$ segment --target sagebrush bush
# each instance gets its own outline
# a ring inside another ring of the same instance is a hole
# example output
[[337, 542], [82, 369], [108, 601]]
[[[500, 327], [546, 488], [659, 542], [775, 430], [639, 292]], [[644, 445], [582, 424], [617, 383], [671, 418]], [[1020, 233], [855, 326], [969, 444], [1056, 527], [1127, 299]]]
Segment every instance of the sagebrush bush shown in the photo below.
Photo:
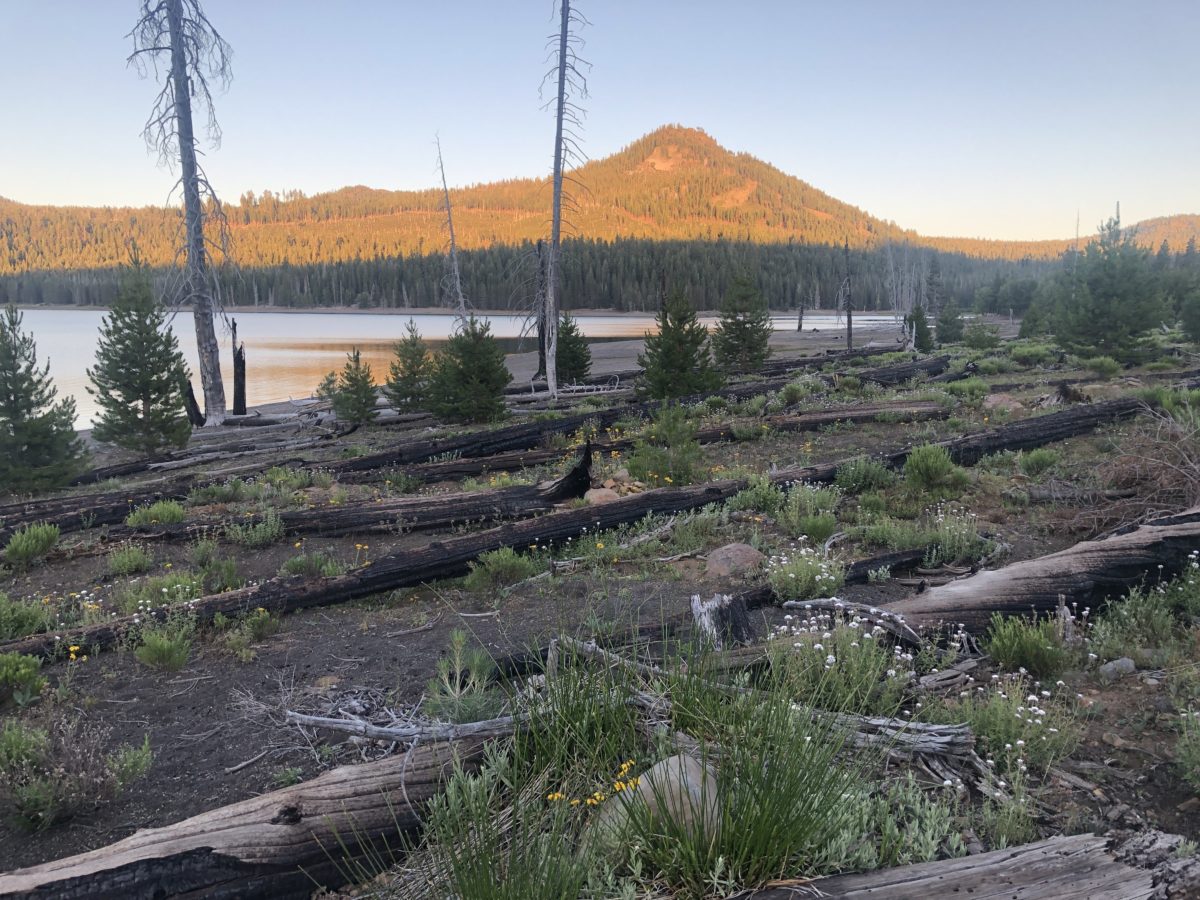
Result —
[[35, 523], [20, 527], [11, 536], [4, 550], [4, 561], [15, 569], [23, 570], [45, 557], [58, 542], [60, 531], [57, 525], [42, 523]]
[[132, 527], [137, 527], [164, 524], [176, 524], [184, 520], [186, 513], [184, 506], [176, 500], [160, 500], [148, 505], [140, 507], [132, 511], [125, 519], [125, 525]]
[[957, 397], [972, 405], [977, 404], [988, 394], [990, 389], [988, 383], [979, 377], [970, 377], [957, 381], [948, 383], [943, 386], [945, 391], [953, 396]]
[[1031, 367], [1045, 364], [1055, 357], [1056, 351], [1050, 345], [1035, 343], [1015, 343], [1009, 349], [1009, 355], [1014, 362], [1024, 367]]
[[784, 492], [774, 485], [767, 476], [754, 475], [749, 478], [749, 485], [726, 501], [726, 508], [737, 511], [750, 510], [774, 516], [784, 503], [785, 497]]

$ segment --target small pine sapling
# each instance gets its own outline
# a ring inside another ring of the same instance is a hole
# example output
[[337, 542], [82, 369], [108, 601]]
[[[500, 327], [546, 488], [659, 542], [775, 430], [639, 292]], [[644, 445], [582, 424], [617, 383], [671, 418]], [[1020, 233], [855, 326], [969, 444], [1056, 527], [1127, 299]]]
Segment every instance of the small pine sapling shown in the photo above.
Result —
[[717, 366], [723, 371], [758, 371], [770, 354], [769, 341], [773, 328], [767, 305], [758, 289], [746, 275], [740, 275], [734, 279], [723, 300], [719, 321], [712, 336], [712, 348]]
[[429, 356], [428, 349], [417, 329], [414, 321], [410, 319], [406, 327], [405, 337], [394, 346], [395, 357], [391, 362], [388, 379], [382, 391], [393, 407], [400, 411], [409, 411], [417, 408], [424, 402], [429, 371]]
[[665, 298], [656, 321], [659, 333], [646, 335], [643, 352], [637, 359], [643, 371], [641, 390], [644, 396], [657, 399], [667, 399], [712, 390], [720, 384], [720, 377], [713, 369], [707, 342], [708, 336], [705, 327], [699, 322], [690, 302], [681, 290], [675, 290]]

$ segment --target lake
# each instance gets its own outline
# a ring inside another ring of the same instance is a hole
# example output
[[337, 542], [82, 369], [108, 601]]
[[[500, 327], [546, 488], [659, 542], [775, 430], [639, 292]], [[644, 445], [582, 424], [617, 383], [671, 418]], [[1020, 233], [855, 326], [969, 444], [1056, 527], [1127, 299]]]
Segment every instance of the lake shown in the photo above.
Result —
[[[333, 369], [341, 369], [347, 353], [356, 346], [370, 364], [377, 382], [385, 381], [394, 343], [402, 337], [409, 315], [357, 313], [303, 313], [258, 311], [234, 313], [239, 339], [247, 349], [247, 399], [250, 406], [311, 396], [322, 377]], [[29, 308], [23, 310], [23, 329], [35, 335], [39, 364], [50, 363], [50, 374], [60, 394], [75, 397], [78, 410], [77, 427], [89, 427], [98, 409], [86, 389], [86, 370], [94, 364], [97, 335], [104, 312], [97, 310], [49, 310]], [[650, 315], [580, 315], [576, 318], [585, 335], [594, 339], [640, 338], [655, 325]], [[502, 339], [508, 353], [536, 349], [536, 337], [522, 336], [528, 327], [524, 315], [480, 315], [491, 323], [493, 334]], [[445, 341], [454, 327], [454, 316], [443, 314], [415, 314], [410, 317], [432, 346]], [[193, 374], [197, 397], [201, 397], [191, 313], [185, 311], [176, 317], [174, 328]], [[227, 396], [232, 401], [232, 365], [229, 330], [218, 328]], [[805, 328], [832, 329], [839, 324], [834, 314], [808, 312], [805, 316]], [[892, 315], [859, 313], [854, 320], [863, 326], [891, 324]], [[794, 330], [795, 317], [788, 315], [774, 318], [776, 330]]]

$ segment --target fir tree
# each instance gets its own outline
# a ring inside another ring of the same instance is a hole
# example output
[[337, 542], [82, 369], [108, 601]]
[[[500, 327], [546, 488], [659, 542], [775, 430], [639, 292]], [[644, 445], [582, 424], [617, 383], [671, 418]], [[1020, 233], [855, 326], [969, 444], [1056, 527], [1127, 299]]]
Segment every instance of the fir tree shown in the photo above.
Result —
[[166, 322], [166, 309], [154, 300], [148, 275], [136, 268], [126, 279], [117, 298], [101, 324], [95, 368], [86, 372], [92, 383], [87, 389], [99, 405], [100, 413], [92, 434], [97, 441], [113, 444], [148, 455], [154, 455], [166, 449], [182, 447], [187, 443], [191, 430], [184, 403], [183, 388], [185, 365], [176, 337]]
[[374, 420], [377, 414], [376, 409], [377, 394], [374, 386], [372, 372], [369, 364], [363, 362], [359, 350], [355, 347], [347, 356], [347, 361], [337, 379], [336, 388], [331, 397], [333, 410], [338, 418], [353, 424], [365, 424]]
[[0, 319], [0, 490], [8, 491], [40, 489], [61, 486], [81, 468], [84, 450], [74, 429], [76, 410], [74, 399], [55, 400], [57, 392], [49, 377], [49, 362], [38, 368], [34, 337], [21, 331], [22, 316], [14, 306], [8, 306]]
[[410, 319], [406, 327], [406, 335], [394, 348], [395, 356], [390, 365], [388, 380], [383, 389], [385, 396], [394, 408], [401, 411], [411, 410], [420, 407], [425, 399], [429, 368], [428, 348], [418, 332], [414, 321]]
[[737, 276], [723, 299], [719, 321], [712, 336], [712, 349], [717, 365], [724, 371], [757, 371], [770, 354], [768, 343], [773, 329], [769, 311], [761, 294], [747, 276]]
[[934, 347], [933, 336], [929, 326], [924, 308], [919, 303], [906, 318], [906, 324], [913, 334], [914, 347], [918, 352], [927, 353], [932, 351]]
[[954, 343], [962, 341], [964, 332], [964, 324], [958, 302], [951, 300], [941, 308], [936, 324], [937, 338], [940, 343]]
[[450, 421], [483, 422], [500, 418], [505, 412], [503, 393], [512, 377], [505, 364], [503, 350], [490, 332], [489, 324], [473, 317], [459, 325], [447, 344], [435, 358], [428, 389], [430, 409], [437, 415]]
[[713, 369], [707, 343], [708, 334], [684, 293], [677, 289], [664, 299], [657, 319], [658, 333], [646, 335], [643, 354], [639, 355], [638, 362], [643, 369], [641, 391], [647, 398], [666, 399], [711, 390], [720, 384], [720, 377]]
[[556, 367], [559, 384], [578, 383], [584, 381], [589, 375], [591, 363], [591, 354], [590, 349], [576, 321], [568, 314], [564, 314], [560, 320], [557, 338]]

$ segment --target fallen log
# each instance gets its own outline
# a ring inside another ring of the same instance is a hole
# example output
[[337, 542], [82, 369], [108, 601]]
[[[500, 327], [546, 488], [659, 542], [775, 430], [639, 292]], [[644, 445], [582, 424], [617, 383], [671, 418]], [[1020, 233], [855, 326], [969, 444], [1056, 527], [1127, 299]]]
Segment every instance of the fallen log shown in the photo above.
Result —
[[[1064, 898], [1088, 898], [1092, 900], [1136, 900], [1154, 897], [1195, 897], [1190, 891], [1197, 887], [1195, 860], [1182, 875], [1165, 858], [1147, 865], [1140, 859], [1128, 860], [1119, 845], [1103, 835], [1060, 835], [1034, 843], [979, 854], [862, 873], [796, 881], [734, 895], [737, 900], [796, 900], [800, 897], [853, 898], [888, 898], [892, 900], [926, 900], [937, 897], [964, 896], [1010, 900], [1060, 900]], [[1160, 835], [1173, 849], [1183, 843], [1183, 837]]]
[[1057, 610], [1060, 596], [1083, 606], [1120, 593], [1144, 581], [1152, 582], [1181, 572], [1200, 543], [1200, 506], [1181, 514], [1147, 522], [1133, 530], [1098, 540], [1082, 542], [1057, 553], [1015, 563], [942, 585], [903, 600], [881, 604], [889, 611], [902, 616], [911, 625], [932, 625], [940, 622], [961, 623], [977, 633], [985, 630], [993, 613], [1011, 614], [1048, 613]]
[[213, 810], [165, 827], [142, 830], [114, 844], [85, 853], [0, 875], [0, 897], [109, 898], [154, 898], [185, 895], [224, 898], [308, 898], [318, 886], [337, 887], [354, 867], [344, 858], [378, 850], [384, 841], [395, 847], [404, 834], [420, 827], [422, 807], [439, 792], [456, 759], [470, 771], [482, 755], [483, 737], [456, 742], [423, 743], [406, 752], [376, 761], [333, 769], [310, 781]]

